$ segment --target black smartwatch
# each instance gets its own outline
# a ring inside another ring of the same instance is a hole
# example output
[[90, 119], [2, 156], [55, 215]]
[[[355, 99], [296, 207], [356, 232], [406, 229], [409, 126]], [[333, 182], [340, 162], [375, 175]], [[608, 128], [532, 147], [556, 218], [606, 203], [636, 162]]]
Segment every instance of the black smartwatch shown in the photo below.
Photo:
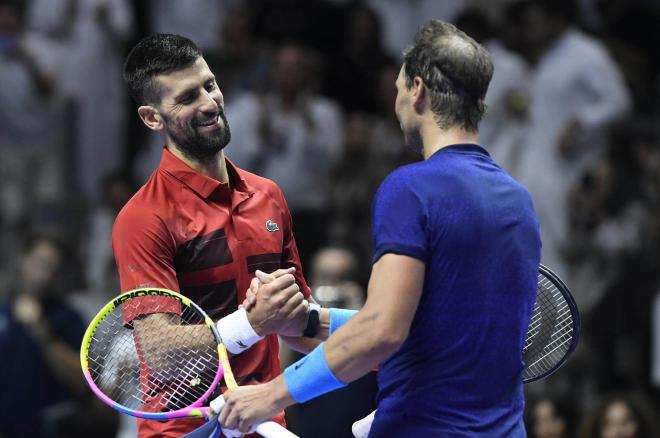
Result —
[[307, 313], [305, 330], [304, 328], [303, 332], [303, 336], [313, 338], [316, 336], [319, 330], [320, 322], [320, 313], [321, 305], [313, 303], [309, 303], [309, 307]]

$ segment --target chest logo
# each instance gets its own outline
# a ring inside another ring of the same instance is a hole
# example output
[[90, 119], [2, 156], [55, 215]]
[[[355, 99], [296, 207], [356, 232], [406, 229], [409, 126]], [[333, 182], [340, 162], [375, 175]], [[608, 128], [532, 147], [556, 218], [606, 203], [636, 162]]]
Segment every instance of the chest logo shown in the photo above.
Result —
[[270, 220], [267, 220], [265, 225], [267, 230], [267, 231], [272, 232], [279, 231], [279, 229], [278, 224], [269, 219]]

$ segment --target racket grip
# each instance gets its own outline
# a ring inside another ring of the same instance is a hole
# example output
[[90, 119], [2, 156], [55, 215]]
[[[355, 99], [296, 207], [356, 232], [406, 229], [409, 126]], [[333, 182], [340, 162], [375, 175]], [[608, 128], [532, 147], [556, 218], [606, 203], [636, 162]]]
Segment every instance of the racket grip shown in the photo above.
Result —
[[[267, 421], [256, 426], [256, 432], [266, 438], [298, 438], [298, 436], [294, 434], [279, 424], [272, 421]], [[210, 402], [210, 407], [214, 412], [219, 413], [225, 404], [224, 397], [220, 396]]]
[[266, 438], [298, 438], [298, 436], [294, 434], [279, 424], [275, 422], [271, 421], [267, 421], [256, 426], [256, 432]]
[[368, 415], [368, 416], [361, 419], [352, 424], [352, 432], [355, 438], [367, 438], [369, 434], [371, 427], [373, 421], [375, 416], [376, 410], [375, 410]]
[[210, 402], [209, 405], [213, 412], [217, 414], [221, 411], [225, 404], [224, 396], [220, 395]]

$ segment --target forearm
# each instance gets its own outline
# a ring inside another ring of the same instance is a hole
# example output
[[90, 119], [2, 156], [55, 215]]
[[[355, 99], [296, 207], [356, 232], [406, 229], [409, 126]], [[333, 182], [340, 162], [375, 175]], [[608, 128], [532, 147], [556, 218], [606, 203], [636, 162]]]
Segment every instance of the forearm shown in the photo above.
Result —
[[170, 356], [170, 352], [184, 349], [189, 350], [202, 350], [215, 347], [216, 343], [211, 331], [207, 326], [202, 324], [194, 325], [188, 325], [178, 324], [173, 314], [152, 314], [133, 321], [136, 339], [147, 363], [158, 364]]
[[316, 336], [313, 338], [302, 336], [298, 336], [294, 337], [290, 336], [280, 336], [281, 340], [290, 348], [300, 353], [307, 354], [328, 338], [330, 334], [330, 309], [325, 308], [321, 308], [319, 316], [319, 328]]
[[343, 326], [336, 330], [324, 345], [324, 355], [330, 369], [335, 376], [344, 383], [349, 383], [365, 375], [378, 366], [398, 349], [407, 335], [407, 331], [391, 327], [383, 314], [373, 310], [363, 309], [352, 318]]

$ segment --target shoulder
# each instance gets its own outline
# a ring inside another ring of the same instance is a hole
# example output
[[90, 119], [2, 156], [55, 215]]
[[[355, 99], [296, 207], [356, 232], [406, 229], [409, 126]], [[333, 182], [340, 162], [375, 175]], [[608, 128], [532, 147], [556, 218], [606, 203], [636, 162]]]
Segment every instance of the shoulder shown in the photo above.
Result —
[[570, 42], [570, 47], [572, 47], [577, 56], [574, 58], [583, 62], [595, 62], [597, 61], [610, 62], [611, 58], [605, 45], [601, 43], [598, 39], [578, 30], [571, 30], [566, 33], [568, 33], [567, 38]]
[[247, 182], [248, 186], [255, 190], [269, 193], [274, 194], [282, 194], [281, 190], [277, 183], [272, 180], [267, 178], [248, 171], [238, 167], [236, 169], [241, 178], [242, 178]]
[[420, 201], [423, 196], [423, 189], [422, 182], [425, 179], [423, 174], [427, 171], [423, 161], [406, 165], [396, 169], [384, 178], [377, 191], [374, 203], [374, 208], [394, 208], [403, 202]]
[[[425, 186], [429, 184], [438, 185], [432, 183], [432, 181], [443, 178], [451, 172], [450, 166], [437, 166], [435, 163], [428, 160], [424, 160], [402, 166], [394, 170], [386, 176], [380, 186], [379, 191], [414, 192], [424, 191]], [[440, 189], [443, 187], [439, 186], [435, 189]]]
[[153, 189], [152, 178], [146, 184], [139, 189], [136, 193], [124, 206], [117, 215], [113, 227], [113, 239], [115, 239], [116, 235], [135, 234], [145, 229], [151, 229], [160, 228], [163, 224], [163, 212], [167, 204], [167, 200], [155, 194]]

